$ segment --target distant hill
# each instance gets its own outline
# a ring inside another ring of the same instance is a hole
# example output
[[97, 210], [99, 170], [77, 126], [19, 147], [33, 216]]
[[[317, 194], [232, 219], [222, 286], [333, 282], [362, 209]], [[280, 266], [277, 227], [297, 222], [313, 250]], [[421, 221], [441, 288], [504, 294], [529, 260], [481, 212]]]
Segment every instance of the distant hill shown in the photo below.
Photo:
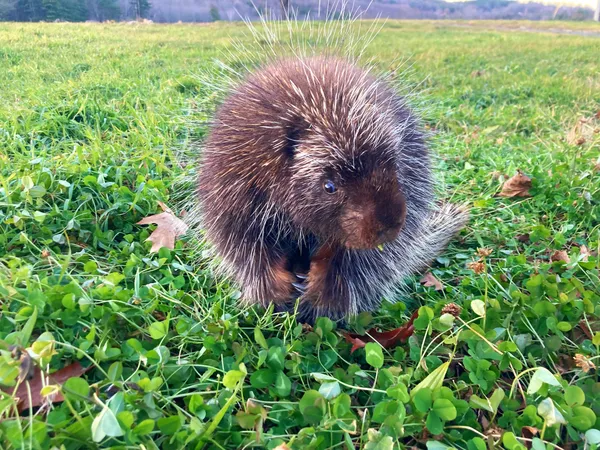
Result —
[[[281, 0], [9, 0], [0, 0], [0, 21], [67, 21], [71, 22], [116, 20], [127, 21], [142, 18], [150, 19], [156, 22], [206, 22], [222, 20], [258, 19], [261, 14], [282, 17]], [[367, 11], [362, 17], [368, 18], [377, 17], [396, 19], [470, 19], [592, 20], [593, 10], [582, 7], [558, 7], [537, 3], [522, 3], [506, 0], [475, 0], [463, 2], [449, 2], [440, 0], [357, 0], [347, 0], [353, 11]], [[309, 17], [316, 19], [335, 18], [345, 13], [338, 8], [331, 8], [328, 16], [326, 7], [318, 5], [339, 4], [344, 0], [288, 0], [300, 20]]]
[[[476, 19], [571, 20], [592, 20], [593, 10], [583, 7], [559, 7], [537, 3], [521, 3], [505, 0], [478, 0], [463, 2], [448, 2], [441, 0], [378, 0], [371, 2], [367, 0], [354, 0], [354, 9], [365, 10], [370, 5], [364, 17], [374, 17], [379, 16], [395, 19]], [[277, 16], [281, 15], [280, 0], [255, 0], [256, 9], [251, 1], [239, 0], [153, 0], [148, 18], [158, 22], [202, 22], [218, 20], [239, 20], [241, 16], [256, 20], [260, 14], [268, 12]], [[300, 18], [325, 18], [326, 12], [323, 5], [319, 11], [319, 4], [328, 4], [327, 0], [292, 0], [289, 2]], [[121, 0], [121, 12], [126, 12], [131, 0]], [[340, 15], [340, 10], [333, 12], [333, 16]]]

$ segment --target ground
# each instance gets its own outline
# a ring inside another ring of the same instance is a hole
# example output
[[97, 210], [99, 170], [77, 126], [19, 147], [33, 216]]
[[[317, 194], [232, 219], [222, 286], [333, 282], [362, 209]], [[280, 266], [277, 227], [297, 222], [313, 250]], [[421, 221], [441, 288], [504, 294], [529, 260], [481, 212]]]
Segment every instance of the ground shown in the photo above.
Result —
[[[146, 239], [154, 227], [135, 223], [161, 211], [158, 202], [174, 203], [173, 181], [186, 170], [174, 156], [205, 133], [205, 113], [219, 97], [211, 83], [200, 82], [196, 74], [214, 70], [213, 59], [245, 28], [241, 25], [0, 24], [0, 305], [0, 447], [5, 449], [174, 448], [274, 448], [285, 443], [291, 449], [384, 449], [417, 447], [483, 450], [495, 444], [508, 449], [590, 448], [600, 443], [600, 385], [596, 368], [600, 360], [599, 226], [600, 222], [600, 45], [599, 26], [571, 24], [400, 22], [387, 22], [366, 53], [380, 70], [399, 74], [424, 116], [436, 150], [441, 196], [470, 204], [473, 214], [468, 226], [432, 268], [433, 288], [409, 279], [405, 297], [352, 321], [349, 330], [362, 334], [373, 326], [386, 331], [403, 325], [416, 310], [415, 332], [406, 343], [384, 347], [374, 341], [356, 351], [331, 321], [320, 319], [313, 329], [296, 324], [293, 318], [235, 304], [239, 293], [225, 281], [216, 281], [190, 238], [178, 239], [175, 249], [152, 253]], [[520, 171], [534, 181], [524, 197], [500, 197], [504, 182]], [[556, 29], [585, 30], [587, 35], [557, 34]]]

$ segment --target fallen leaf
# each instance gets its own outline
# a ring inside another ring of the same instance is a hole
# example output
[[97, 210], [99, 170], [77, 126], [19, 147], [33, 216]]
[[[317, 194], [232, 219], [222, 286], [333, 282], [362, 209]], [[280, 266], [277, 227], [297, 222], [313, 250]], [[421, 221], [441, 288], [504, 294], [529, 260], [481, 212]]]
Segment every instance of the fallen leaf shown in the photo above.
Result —
[[592, 340], [594, 336], [594, 334], [586, 321], [587, 320], [581, 319], [578, 324], [580, 328], [581, 329], [588, 339]]
[[600, 110], [598, 110], [595, 115], [594, 117], [597, 119], [600, 119]]
[[539, 431], [537, 428], [529, 426], [523, 426], [521, 430], [521, 436], [530, 440], [525, 442], [525, 446], [528, 448], [532, 448], [531, 441], [536, 435], [538, 435]]
[[595, 364], [588, 358], [585, 355], [581, 354], [576, 354], [573, 358], [577, 367], [581, 368], [584, 373], [588, 373], [591, 370], [596, 368]]
[[581, 245], [580, 248], [580, 255], [581, 259], [583, 262], [587, 262], [590, 256], [592, 256], [592, 254], [586, 245]]
[[551, 256], [550, 260], [554, 262], [561, 261], [562, 261], [569, 264], [570, 260], [568, 254], [565, 250], [558, 250], [560, 251], [555, 251]]
[[431, 272], [427, 272], [421, 279], [420, 282], [423, 286], [428, 287], [434, 287], [436, 291], [440, 291], [444, 289], [443, 285]]
[[[43, 375], [39, 367], [35, 366], [33, 370], [33, 377], [28, 381], [24, 381], [19, 384], [16, 392], [14, 395], [17, 400], [17, 407], [19, 412], [41, 405], [47, 401], [55, 403], [62, 402], [64, 398], [61, 392], [57, 390], [55, 393], [51, 394], [46, 397], [42, 396], [41, 391], [44, 386], [53, 385], [62, 386], [68, 379], [81, 376], [92, 368], [91, 367], [83, 368], [79, 362], [75, 362], [49, 375]], [[10, 388], [7, 392], [11, 392], [15, 388]], [[29, 390], [32, 394], [29, 398]]]
[[532, 195], [529, 192], [529, 190], [532, 186], [532, 179], [524, 174], [519, 170], [516, 175], [507, 180], [503, 185], [501, 192], [500, 191], [499, 196], [504, 197], [528, 197]]
[[29, 354], [25, 351], [20, 355], [19, 375], [18, 379], [20, 383], [21, 382], [32, 379], [35, 375], [35, 367], [33, 360]]
[[152, 246], [150, 252], [157, 252], [160, 248], [165, 247], [169, 249], [174, 249], [176, 238], [186, 233], [189, 227], [180, 219], [174, 215], [173, 211], [168, 208], [163, 202], [158, 202], [164, 212], [156, 215], [149, 216], [141, 220], [136, 224], [141, 225], [156, 224], [157, 228], [150, 235], [147, 240], [152, 242]]
[[526, 233], [527, 234], [522, 234], [516, 235], [516, 238], [519, 242], [526, 243], [530, 241], [530, 234]]
[[407, 323], [400, 327], [386, 332], [379, 332], [374, 329], [369, 330], [364, 336], [353, 333], [344, 332], [342, 333], [346, 340], [348, 342], [353, 344], [351, 351], [351, 353], [360, 348], [364, 348], [367, 342], [377, 342], [385, 348], [391, 348], [397, 346], [399, 343], [404, 342], [414, 333], [414, 321], [418, 316], [418, 311], [415, 311]]

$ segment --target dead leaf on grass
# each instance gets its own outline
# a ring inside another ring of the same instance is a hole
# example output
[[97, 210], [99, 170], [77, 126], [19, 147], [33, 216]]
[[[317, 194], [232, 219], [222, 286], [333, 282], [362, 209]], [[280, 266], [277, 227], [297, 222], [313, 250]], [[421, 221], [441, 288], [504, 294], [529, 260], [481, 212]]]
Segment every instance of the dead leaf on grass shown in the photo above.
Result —
[[428, 287], [434, 287], [436, 291], [440, 291], [444, 289], [443, 285], [431, 272], [427, 272], [421, 279], [420, 282], [423, 286]]
[[589, 257], [593, 255], [586, 245], [581, 245], [580, 248], [580, 253], [581, 261], [586, 262], [588, 262]]
[[[32, 371], [33, 375], [29, 381], [23, 381], [19, 383], [16, 393], [13, 395], [18, 399], [17, 407], [19, 412], [44, 404], [46, 401], [55, 403], [64, 401], [62, 393], [57, 389], [54, 393], [44, 397], [41, 392], [44, 387], [50, 385], [62, 386], [68, 379], [78, 377], [89, 371], [92, 367], [83, 368], [79, 362], [75, 362], [49, 375], [42, 374], [40, 368], [36, 365]], [[11, 388], [5, 392], [13, 393]], [[28, 395], [31, 391], [31, 397]]]
[[531, 189], [532, 185], [532, 179], [524, 174], [519, 170], [516, 175], [515, 175], [509, 179], [504, 183], [501, 191], [498, 195], [502, 197], [508, 197], [506, 198], [517, 197], [530, 197], [529, 189]]
[[584, 373], [588, 373], [591, 370], [596, 368], [596, 367], [593, 361], [592, 361], [584, 355], [582, 354], [576, 354], [573, 358], [577, 367], [581, 368]]
[[367, 342], [377, 342], [385, 348], [391, 348], [397, 346], [399, 343], [404, 342], [414, 333], [414, 321], [418, 316], [418, 311], [415, 311], [407, 323], [400, 327], [386, 332], [380, 332], [373, 329], [369, 330], [364, 336], [353, 333], [344, 332], [342, 333], [347, 342], [353, 343], [351, 353], [360, 348], [364, 348]]
[[180, 219], [163, 203], [158, 202], [164, 212], [156, 215], [149, 216], [141, 220], [136, 224], [140, 225], [157, 224], [156, 228], [146, 240], [152, 242], [152, 246], [150, 252], [157, 252], [160, 248], [165, 247], [169, 249], [174, 249], [176, 238], [186, 233], [189, 227]]
[[564, 250], [556, 250], [551, 256], [551, 261], [554, 262], [562, 261], [566, 263], [570, 263], [570, 259], [567, 252]]

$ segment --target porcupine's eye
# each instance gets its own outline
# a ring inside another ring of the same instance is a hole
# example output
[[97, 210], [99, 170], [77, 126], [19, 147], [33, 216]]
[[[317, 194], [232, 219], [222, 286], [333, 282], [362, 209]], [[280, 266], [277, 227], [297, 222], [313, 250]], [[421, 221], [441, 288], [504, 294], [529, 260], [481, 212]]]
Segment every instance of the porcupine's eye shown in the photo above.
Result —
[[330, 180], [326, 180], [323, 184], [323, 187], [326, 193], [330, 194], [334, 194], [337, 190], [337, 189], [334, 183]]

